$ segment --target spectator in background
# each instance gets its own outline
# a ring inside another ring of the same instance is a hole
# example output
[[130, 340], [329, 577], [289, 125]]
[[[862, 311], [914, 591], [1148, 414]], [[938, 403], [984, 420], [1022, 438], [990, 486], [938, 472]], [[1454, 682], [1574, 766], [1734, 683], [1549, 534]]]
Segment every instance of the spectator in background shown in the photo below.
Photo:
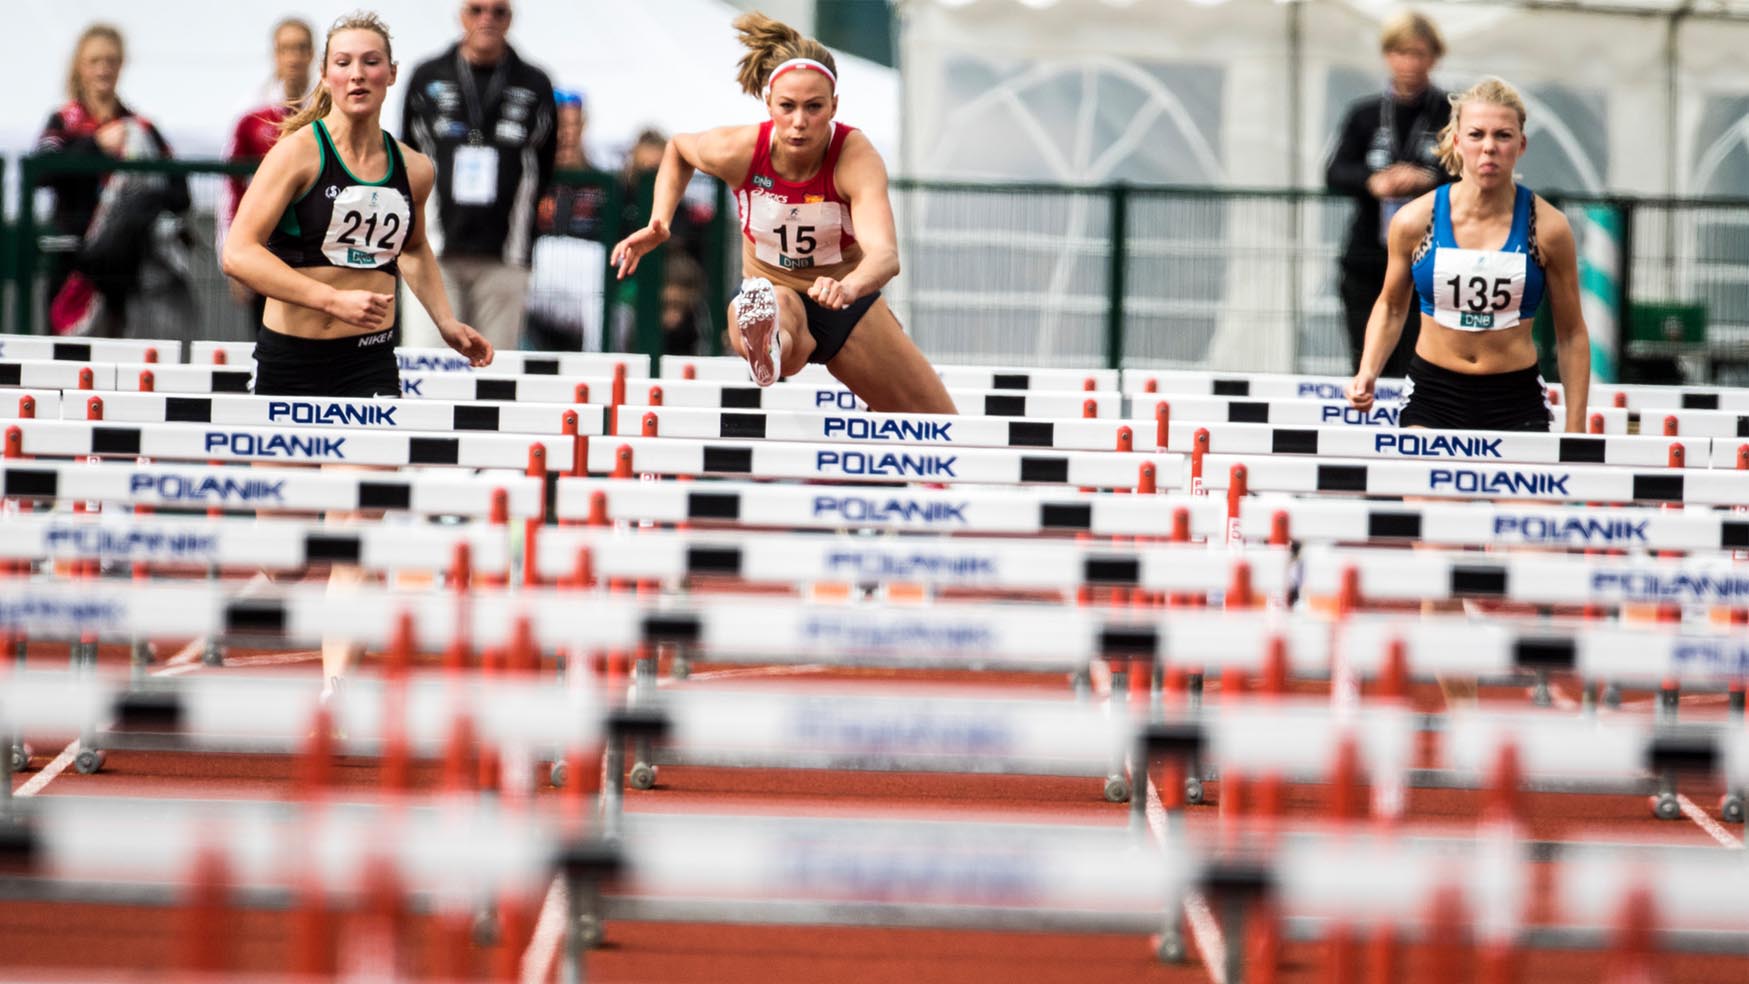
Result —
[[526, 323], [526, 342], [530, 349], [565, 351], [602, 351], [602, 287], [605, 271], [605, 240], [617, 230], [607, 212], [606, 189], [596, 185], [565, 183], [564, 173], [592, 170], [584, 144], [588, 115], [582, 94], [572, 91], [555, 92], [557, 141], [554, 164], [561, 178], [553, 183], [536, 208], [536, 233]]
[[[1340, 264], [1340, 290], [1352, 361], [1357, 372], [1364, 347], [1367, 322], [1384, 281], [1387, 258], [1386, 237], [1391, 218], [1403, 204], [1450, 179], [1438, 161], [1438, 135], [1452, 114], [1447, 94], [1431, 84], [1430, 73], [1446, 50], [1437, 25], [1420, 13], [1405, 10], [1384, 23], [1379, 42], [1391, 77], [1386, 92], [1359, 100], [1349, 107], [1326, 176], [1328, 189], [1353, 196], [1355, 203], [1352, 222]], [[1384, 377], [1403, 377], [1419, 333], [1419, 315], [1411, 310], [1397, 345], [1383, 365]]]
[[662, 355], [698, 355], [702, 334], [700, 326], [709, 320], [702, 308], [707, 288], [704, 268], [682, 253], [671, 251], [664, 264], [664, 284], [661, 296]]
[[[276, 24], [272, 33], [274, 73], [265, 104], [247, 113], [236, 123], [225, 150], [225, 160], [259, 162], [279, 139], [281, 123], [293, 113], [295, 105], [301, 102], [310, 90], [313, 56], [313, 29], [306, 21], [289, 16]], [[238, 174], [228, 178], [221, 202], [215, 239], [215, 251], [222, 255], [225, 238], [249, 179]], [[265, 299], [231, 277], [229, 281], [233, 299], [253, 309], [253, 325], [260, 325], [264, 312]]]
[[402, 125], [409, 143], [433, 158], [437, 169], [437, 209], [442, 238], [440, 265], [459, 319], [474, 325], [496, 348], [513, 349], [520, 345], [535, 227], [536, 203], [552, 181], [557, 143], [553, 88], [545, 72], [523, 60], [506, 41], [513, 14], [509, 0], [463, 0], [460, 16], [463, 34], [459, 43], [414, 69], [407, 92]]
[[[54, 191], [55, 207], [49, 223], [56, 233], [78, 240], [77, 249], [54, 254], [47, 271], [50, 323], [55, 333], [121, 335], [126, 329], [128, 302], [140, 292], [142, 271], [150, 258], [157, 261], [155, 281], [174, 293], [180, 273], [180, 290], [186, 295], [187, 244], [185, 234], [181, 242], [157, 221], [167, 211], [185, 214], [190, 202], [185, 178], [160, 175], [67, 173], [47, 177], [43, 183]], [[118, 85], [125, 58], [125, 41], [117, 28], [98, 22], [86, 28], [77, 41], [68, 75], [68, 101], [51, 115], [37, 143], [35, 152], [120, 159], [169, 158], [172, 150], [155, 127], [119, 100]]]
[[[622, 192], [623, 214], [620, 230], [622, 238], [631, 234], [644, 225], [646, 220], [641, 192], [646, 183], [653, 181], [667, 148], [668, 138], [660, 129], [647, 128], [639, 134], [627, 156], [622, 174]], [[680, 250], [702, 265], [704, 227], [707, 223], [694, 214], [693, 203], [683, 200], [674, 217], [664, 256]]]

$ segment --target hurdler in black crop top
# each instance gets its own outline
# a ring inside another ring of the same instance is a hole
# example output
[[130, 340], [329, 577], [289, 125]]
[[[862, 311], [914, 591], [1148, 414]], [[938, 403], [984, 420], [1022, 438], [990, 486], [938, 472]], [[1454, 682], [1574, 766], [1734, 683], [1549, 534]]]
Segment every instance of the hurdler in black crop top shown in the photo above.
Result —
[[315, 181], [288, 205], [281, 219], [268, 238], [266, 249], [293, 268], [329, 266], [348, 269], [381, 270], [398, 277], [398, 257], [410, 231], [413, 197], [404, 159], [397, 143], [385, 130], [382, 135], [389, 157], [389, 172], [377, 182], [361, 181], [346, 169], [322, 121], [313, 123], [321, 163]]

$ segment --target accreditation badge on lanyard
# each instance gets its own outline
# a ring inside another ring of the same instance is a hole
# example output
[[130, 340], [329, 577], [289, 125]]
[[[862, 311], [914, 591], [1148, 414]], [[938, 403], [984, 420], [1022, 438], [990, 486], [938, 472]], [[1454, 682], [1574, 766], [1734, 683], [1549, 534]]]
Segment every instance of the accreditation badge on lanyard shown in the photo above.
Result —
[[506, 60], [502, 58], [492, 71], [484, 94], [477, 91], [472, 67], [465, 62], [458, 47], [456, 58], [457, 81], [469, 122], [468, 142], [456, 148], [452, 159], [451, 196], [456, 205], [487, 206], [495, 203], [498, 190], [499, 151], [486, 142], [482, 135], [485, 128], [485, 108], [495, 103], [504, 86], [507, 72]]
[[457, 205], [486, 206], [495, 203], [498, 186], [498, 150], [493, 146], [468, 144], [457, 147], [453, 155], [451, 198]]

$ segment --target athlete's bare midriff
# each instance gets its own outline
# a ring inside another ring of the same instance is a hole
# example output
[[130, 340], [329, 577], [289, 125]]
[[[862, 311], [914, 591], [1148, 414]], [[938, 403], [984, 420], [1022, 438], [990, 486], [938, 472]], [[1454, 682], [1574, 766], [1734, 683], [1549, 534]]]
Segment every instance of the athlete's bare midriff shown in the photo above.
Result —
[[842, 250], [843, 259], [839, 263], [795, 270], [785, 269], [766, 263], [757, 257], [752, 245], [743, 238], [742, 264], [744, 277], [762, 277], [777, 285], [785, 286], [805, 295], [819, 277], [826, 277], [836, 280], [843, 280], [862, 260], [863, 252], [859, 244], [850, 245]]
[[[382, 327], [368, 328], [337, 320], [325, 312], [287, 303], [273, 298], [267, 298], [263, 320], [267, 328], [290, 336], [320, 340], [348, 337], [382, 331]], [[397, 278], [382, 270], [362, 270], [337, 267], [309, 267], [298, 270], [304, 275], [340, 290], [363, 290], [392, 295], [397, 295]], [[395, 301], [390, 301], [389, 324], [393, 321]]]
[[1511, 328], [1485, 332], [1459, 331], [1440, 325], [1431, 317], [1422, 314], [1415, 354], [1428, 363], [1455, 372], [1479, 375], [1487, 375], [1517, 371], [1537, 365], [1538, 357], [1532, 334], [1532, 322], [1526, 320]]

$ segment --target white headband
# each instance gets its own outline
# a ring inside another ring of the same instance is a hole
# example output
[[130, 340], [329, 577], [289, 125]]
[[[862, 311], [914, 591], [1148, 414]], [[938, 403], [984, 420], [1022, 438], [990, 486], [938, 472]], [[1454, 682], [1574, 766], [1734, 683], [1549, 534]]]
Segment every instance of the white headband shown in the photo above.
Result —
[[770, 74], [763, 88], [762, 98], [769, 98], [771, 87], [782, 74], [795, 69], [810, 69], [824, 74], [831, 82], [835, 91], [836, 83], [836, 78], [834, 74], [827, 66], [820, 62], [809, 58], [793, 58], [780, 63]]

